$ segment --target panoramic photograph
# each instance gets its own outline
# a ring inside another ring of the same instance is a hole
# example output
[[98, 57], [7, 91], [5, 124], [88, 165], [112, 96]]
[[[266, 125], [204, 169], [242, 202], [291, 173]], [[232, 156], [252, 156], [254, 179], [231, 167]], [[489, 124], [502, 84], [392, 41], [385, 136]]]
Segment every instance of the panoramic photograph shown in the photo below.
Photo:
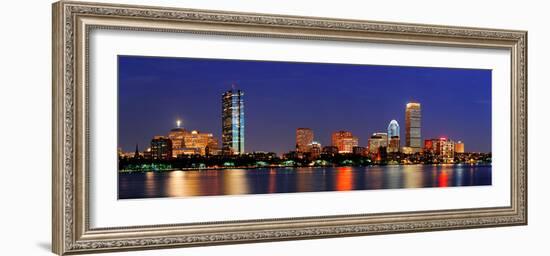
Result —
[[118, 199], [292, 193], [338, 191], [488, 186], [492, 185], [491, 150], [491, 70], [435, 67], [394, 66], [217, 59], [156, 57], [120, 55], [118, 61]]

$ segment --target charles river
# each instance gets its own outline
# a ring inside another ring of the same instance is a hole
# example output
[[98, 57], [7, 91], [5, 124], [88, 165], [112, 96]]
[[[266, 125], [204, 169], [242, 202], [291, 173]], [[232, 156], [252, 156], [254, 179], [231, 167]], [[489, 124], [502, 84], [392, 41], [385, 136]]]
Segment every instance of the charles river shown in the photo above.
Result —
[[246, 169], [233, 169], [190, 171], [177, 171], [129, 173], [119, 173], [119, 199], [170, 197], [252, 194], [332, 191], [412, 188], [433, 187], [449, 187], [491, 185], [491, 166], [469, 165], [389, 165], [387, 166], [352, 167], [316, 167]]

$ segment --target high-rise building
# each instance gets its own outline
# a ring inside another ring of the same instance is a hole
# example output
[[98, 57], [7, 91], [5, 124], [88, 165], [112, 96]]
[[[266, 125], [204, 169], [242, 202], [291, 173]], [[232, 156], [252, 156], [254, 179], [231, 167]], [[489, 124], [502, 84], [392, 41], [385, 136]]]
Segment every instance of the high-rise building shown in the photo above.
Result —
[[421, 143], [421, 103], [411, 102], [406, 105], [406, 114], [405, 118], [406, 126], [406, 147], [410, 147], [413, 152], [419, 152], [422, 146]]
[[400, 128], [398, 122], [395, 120], [391, 120], [388, 126], [388, 145], [387, 149], [388, 153], [394, 153], [399, 152], [400, 146]]
[[181, 121], [177, 119], [176, 123], [176, 127], [170, 130], [168, 137], [172, 142], [172, 145], [173, 149], [178, 149], [183, 148], [185, 147], [184, 142], [184, 138], [189, 132], [182, 127], [181, 126]]
[[297, 129], [296, 130], [296, 151], [302, 153], [309, 152], [310, 147], [309, 146], [313, 141], [314, 135], [313, 131], [309, 128], [299, 128]]
[[357, 147], [359, 143], [358, 138], [353, 136], [351, 132], [347, 131], [337, 131], [332, 134], [332, 146], [336, 146], [338, 149], [339, 153], [352, 153], [353, 151], [353, 147]]
[[244, 100], [243, 102], [244, 93], [240, 90], [232, 90], [225, 92], [222, 96], [222, 149], [223, 153], [228, 155], [235, 154], [244, 154], [244, 129], [245, 125], [244, 114]]
[[395, 120], [391, 120], [388, 126], [388, 132], [387, 130], [388, 135], [388, 139], [389, 138], [396, 136], [399, 137], [400, 135], [400, 128], [398, 122]]
[[151, 144], [151, 158], [154, 160], [167, 160], [172, 158], [172, 142], [169, 138], [162, 136], [156, 136], [152, 139]]
[[386, 149], [388, 145], [388, 134], [386, 133], [373, 133], [373, 134], [369, 139], [368, 144], [369, 152], [372, 153], [378, 153], [382, 147], [383, 148]]
[[398, 136], [391, 136], [389, 139], [388, 147], [387, 148], [387, 152], [390, 153], [396, 153], [400, 151], [400, 137]]
[[455, 143], [455, 153], [464, 153], [465, 151], [465, 147], [463, 142], [461, 141], [459, 141]]
[[168, 136], [172, 143], [172, 157], [177, 157], [181, 155], [191, 155], [198, 154], [202, 155], [211, 154], [216, 154], [219, 149], [218, 140], [214, 137], [212, 133], [202, 133], [195, 130], [190, 132], [185, 129], [181, 126], [181, 121], [177, 120], [176, 124], [176, 128], [171, 129]]
[[315, 159], [319, 158], [320, 154], [321, 154], [322, 148], [320, 143], [315, 141], [312, 141], [308, 146], [308, 152], [311, 159]]

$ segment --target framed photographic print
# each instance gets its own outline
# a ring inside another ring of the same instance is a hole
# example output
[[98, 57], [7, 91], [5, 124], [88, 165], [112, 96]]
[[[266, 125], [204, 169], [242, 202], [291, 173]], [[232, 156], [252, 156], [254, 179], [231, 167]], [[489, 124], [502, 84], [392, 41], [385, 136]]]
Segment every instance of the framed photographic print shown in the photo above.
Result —
[[61, 254], [206, 245], [503, 226], [527, 224], [527, 31], [520, 31], [244, 13], [61, 1], [53, 5], [53, 252]]

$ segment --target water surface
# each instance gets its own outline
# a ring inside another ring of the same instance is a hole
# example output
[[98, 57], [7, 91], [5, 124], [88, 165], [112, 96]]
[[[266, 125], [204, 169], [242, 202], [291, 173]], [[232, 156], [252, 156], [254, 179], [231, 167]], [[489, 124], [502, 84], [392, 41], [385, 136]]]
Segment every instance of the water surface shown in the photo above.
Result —
[[254, 194], [330, 191], [415, 188], [430, 187], [449, 187], [491, 185], [491, 166], [448, 165], [444, 166], [420, 165], [396, 165], [394, 166], [345, 167], [310, 168], [306, 167], [294, 168], [233, 169], [215, 170], [130, 173], [119, 173], [118, 186], [118, 199], [171, 197]]

